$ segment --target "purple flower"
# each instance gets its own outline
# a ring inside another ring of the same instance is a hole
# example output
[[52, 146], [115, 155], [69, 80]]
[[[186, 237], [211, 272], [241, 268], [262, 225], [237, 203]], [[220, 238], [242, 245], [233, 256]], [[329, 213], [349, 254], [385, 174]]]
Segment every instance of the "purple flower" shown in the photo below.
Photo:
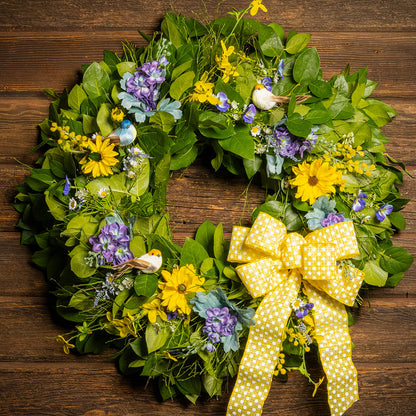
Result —
[[170, 63], [169, 62], [165, 56], [162, 56], [159, 60], [160, 65], [165, 66], [166, 66]]
[[367, 194], [360, 191], [358, 194], [358, 197], [354, 199], [352, 206], [353, 211], [357, 212], [363, 209], [365, 209], [364, 208], [366, 204], [365, 198], [367, 197]]
[[225, 112], [229, 109], [230, 105], [228, 98], [226, 94], [222, 92], [220, 92], [215, 96], [218, 98], [219, 102], [220, 103], [216, 104], [216, 108], [221, 112]]
[[207, 318], [204, 326], [201, 331], [207, 335], [208, 341], [214, 344], [221, 342], [221, 337], [231, 335], [234, 333], [237, 322], [237, 315], [230, 315], [229, 308], [227, 307], [222, 308], [215, 308], [207, 309], [206, 312]]
[[63, 191], [63, 195], [65, 195], [65, 196], [69, 194], [70, 188], [71, 185], [67, 175], [65, 176], [66, 180]]
[[333, 225], [340, 222], [344, 222], [345, 220], [344, 215], [341, 213], [338, 214], [334, 213], [329, 213], [327, 217], [321, 220], [321, 223], [322, 227], [327, 227], [331, 225]]
[[211, 343], [207, 343], [204, 348], [206, 350], [209, 352], [213, 352], [216, 351], [216, 347]]
[[389, 204], [386, 203], [376, 211], [376, 216], [377, 218], [380, 222], [384, 220], [388, 214], [389, 216], [393, 210], [393, 206]]
[[251, 123], [253, 122], [257, 112], [256, 107], [253, 105], [255, 104], [250, 104], [245, 110], [242, 116], [243, 120], [247, 123]]
[[105, 265], [106, 263], [113, 262], [116, 264], [120, 264], [134, 257], [129, 248], [130, 238], [128, 234], [128, 228], [123, 224], [114, 223], [110, 224], [106, 224], [101, 230], [100, 235], [91, 237], [89, 241], [92, 246], [92, 251], [98, 254], [97, 258], [100, 265]]
[[295, 313], [296, 313], [296, 316], [300, 319], [306, 316], [310, 310], [314, 307], [314, 304], [312, 303], [306, 303], [298, 308]]
[[264, 77], [261, 82], [261, 84], [263, 84], [268, 91], [271, 91], [272, 89], [272, 81], [270, 77]]
[[283, 80], [284, 78], [283, 71], [284, 73], [285, 65], [283, 59], [281, 59], [278, 65], [277, 71], [276, 72], [274, 76], [274, 82], [278, 82], [280, 78], [281, 79]]

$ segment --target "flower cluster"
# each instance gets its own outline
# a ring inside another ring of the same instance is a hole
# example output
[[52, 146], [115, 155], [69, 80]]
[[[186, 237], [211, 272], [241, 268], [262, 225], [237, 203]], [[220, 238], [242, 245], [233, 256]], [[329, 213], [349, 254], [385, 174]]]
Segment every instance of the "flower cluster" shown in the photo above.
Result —
[[145, 158], [149, 159], [151, 157], [145, 153], [138, 147], [134, 147], [129, 149], [128, 150], [128, 156], [123, 159], [123, 171], [127, 172], [127, 176], [130, 178], [134, 178], [138, 172], [140, 172], [141, 166], [142, 168], [142, 163]]
[[92, 246], [92, 252], [89, 253], [95, 258], [98, 265], [102, 266], [108, 263], [120, 264], [134, 257], [129, 248], [130, 240], [128, 229], [125, 225], [115, 222], [110, 224], [106, 224], [100, 231], [100, 235], [96, 236], [90, 237], [89, 241]]
[[66, 152], [75, 152], [84, 151], [87, 146], [88, 146], [88, 142], [89, 138], [84, 135], [76, 134], [75, 132], [71, 131], [69, 126], [65, 126], [63, 127], [59, 126], [56, 122], [51, 123], [50, 131], [53, 132], [59, 131], [59, 138], [57, 142], [61, 149]]
[[134, 114], [137, 122], [142, 124], [146, 119], [146, 117], [150, 117], [155, 114], [157, 109], [172, 114], [176, 121], [182, 117], [182, 113], [179, 109], [181, 105], [179, 101], [171, 102], [167, 98], [159, 102], [160, 96], [160, 87], [166, 78], [166, 67], [169, 63], [165, 57], [161, 57], [159, 60], [155, 60], [151, 62], [146, 62], [133, 74], [126, 72], [120, 81], [120, 85], [123, 91], [118, 94], [118, 99], [121, 100], [121, 106], [125, 108], [129, 113]]
[[211, 344], [216, 344], [220, 342], [222, 337], [234, 334], [235, 327], [237, 323], [237, 317], [235, 314], [231, 315], [228, 307], [224, 307], [222, 308], [211, 308], [206, 310], [207, 319], [206, 319], [204, 327], [202, 328], [202, 332], [206, 334], [209, 342], [211, 343], [207, 345], [207, 350], [211, 352], [215, 350], [215, 347]]
[[337, 223], [346, 221], [343, 213], [337, 213], [335, 208], [336, 202], [333, 200], [329, 200], [328, 195], [321, 195], [312, 205], [312, 209], [304, 215], [307, 220], [309, 230], [315, 230], [323, 228]]

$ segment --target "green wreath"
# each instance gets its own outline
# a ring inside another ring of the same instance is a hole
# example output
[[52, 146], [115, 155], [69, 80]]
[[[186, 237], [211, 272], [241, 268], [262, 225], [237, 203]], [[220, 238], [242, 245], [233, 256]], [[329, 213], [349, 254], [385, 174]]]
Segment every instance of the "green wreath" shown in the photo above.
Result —
[[[360, 254], [346, 263], [365, 272], [364, 286], [395, 286], [414, 260], [405, 249], [391, 246], [391, 236], [406, 225], [400, 211], [408, 201], [402, 198], [396, 186], [402, 182], [402, 165], [384, 153], [387, 139], [379, 129], [397, 114], [390, 106], [370, 97], [377, 84], [366, 79], [366, 68], [351, 74], [349, 67], [328, 81], [323, 80], [317, 48], [307, 48], [311, 35], [292, 31], [287, 36], [277, 23], [267, 25], [246, 17], [266, 8], [256, 0], [245, 10], [232, 12], [205, 25], [181, 15], [167, 13], [158, 32], [145, 38], [149, 46], [138, 48], [129, 43], [123, 44], [124, 56], [104, 50], [104, 60], [83, 66], [81, 83], [60, 94], [47, 90], [52, 99], [48, 118], [40, 124], [42, 157], [18, 189], [15, 207], [20, 212], [21, 243], [34, 247], [33, 263], [43, 269], [54, 290], [58, 315], [75, 324], [74, 331], [56, 337], [67, 354], [72, 347], [81, 353], [99, 353], [115, 347], [120, 371], [156, 379], [163, 400], [182, 394], [193, 404], [203, 392], [212, 397], [222, 395], [225, 380], [235, 376], [260, 297], [253, 300], [227, 256], [229, 243], [224, 240], [222, 225], [204, 222], [182, 248], [172, 242], [166, 205], [166, 189], [171, 171], [188, 167], [200, 155], [214, 154], [211, 164], [215, 171], [223, 167], [234, 175], [257, 176], [268, 192], [267, 200], [252, 213], [253, 221], [261, 211], [283, 222], [289, 231], [304, 235], [340, 222], [353, 221]], [[274, 375], [284, 381], [292, 370], [300, 370], [317, 388], [322, 380], [313, 382], [306, 367], [305, 353], [315, 348], [313, 307], [302, 290], [293, 301]]]

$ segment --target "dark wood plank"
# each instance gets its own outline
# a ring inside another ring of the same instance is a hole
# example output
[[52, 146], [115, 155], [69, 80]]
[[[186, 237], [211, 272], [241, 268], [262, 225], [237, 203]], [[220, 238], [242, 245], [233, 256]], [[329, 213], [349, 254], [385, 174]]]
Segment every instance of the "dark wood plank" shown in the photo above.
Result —
[[[67, 31], [69, 26], [76, 32], [111, 31], [123, 29], [135, 30], [137, 28], [154, 30], [165, 11], [171, 10], [171, 3], [164, 0], [148, 2], [129, 0], [124, 0], [122, 4], [105, 3], [105, 8], [100, 0], [94, 0], [87, 3], [59, 0], [53, 3], [53, 13], [43, 13], [50, 8], [50, 2], [46, 0], [25, 3], [25, 7], [20, 7], [18, 2], [7, 0], [0, 3], [0, 25], [3, 31], [42, 31], [46, 28], [56, 31]], [[410, 31], [416, 27], [414, 12], [414, 2], [410, 0], [402, 0], [398, 2], [387, 2], [380, 0], [364, 3], [359, 0], [351, 0], [347, 3], [340, 3], [329, 0], [312, 0], [307, 2], [288, 0], [283, 3], [277, 3], [270, 0], [263, 3], [270, 9], [267, 14], [259, 12], [256, 18], [266, 23], [277, 21], [288, 31], [292, 29], [307, 31], [319, 31], [324, 27], [327, 32], [350, 31]], [[212, 18], [217, 14], [218, 0], [206, 0], [202, 3], [191, 0], [183, 0], [174, 4], [174, 10], [189, 17], [195, 17], [202, 21], [208, 16]], [[219, 7], [221, 16], [234, 8], [241, 10], [249, 5], [249, 0], [224, 0]]]
[[[121, 42], [127, 40], [139, 45], [144, 45], [143, 39], [134, 31], [119, 31], [110, 34], [106, 32], [87, 33], [73, 32], [56, 33], [56, 32], [17, 34], [0, 32], [0, 54], [3, 58], [0, 63], [1, 74], [0, 91], [4, 93], [30, 92], [39, 94], [45, 87], [60, 91], [71, 86], [78, 81], [77, 72], [81, 70], [81, 65], [103, 59], [103, 50], [108, 49], [121, 53]], [[368, 78], [380, 83], [377, 90], [378, 95], [398, 97], [412, 97], [412, 91], [416, 91], [416, 80], [412, 76], [416, 35], [408, 33], [392, 33], [387, 37], [384, 33], [342, 32], [333, 32], [330, 37], [326, 32], [313, 32], [311, 45], [316, 46], [320, 55], [324, 78], [328, 79], [335, 74], [340, 73], [349, 62], [353, 71], [369, 66]], [[30, 66], [30, 74], [26, 65]]]
[[[197, 406], [183, 404], [177, 401], [157, 402], [151, 383], [145, 390], [144, 381], [120, 376], [110, 364], [100, 366], [95, 363], [84, 362], [83, 366], [61, 363], [51, 364], [47, 367], [41, 363], [18, 365], [7, 363], [0, 363], [0, 372], [4, 375], [0, 380], [0, 399], [2, 403], [1, 414], [21, 416], [26, 415], [71, 415], [100, 416], [141, 415], [164, 416], [172, 413], [183, 416], [195, 416], [203, 414], [209, 416], [224, 416], [229, 394], [225, 394], [219, 399], [202, 400]], [[413, 392], [416, 387], [416, 367], [412, 365], [403, 366], [387, 363], [377, 367], [371, 363], [356, 365], [359, 373], [359, 391], [361, 400], [354, 404], [344, 415], [348, 416], [387, 416], [403, 414], [413, 414]], [[263, 416], [282, 414], [289, 416], [329, 416], [326, 393], [324, 388], [319, 389], [315, 398], [310, 398], [314, 388], [298, 373], [292, 373], [287, 383], [273, 382], [263, 410]], [[380, 392], [385, 392], [386, 396], [380, 401]], [[320, 377], [321, 373], [316, 371], [314, 378]]]

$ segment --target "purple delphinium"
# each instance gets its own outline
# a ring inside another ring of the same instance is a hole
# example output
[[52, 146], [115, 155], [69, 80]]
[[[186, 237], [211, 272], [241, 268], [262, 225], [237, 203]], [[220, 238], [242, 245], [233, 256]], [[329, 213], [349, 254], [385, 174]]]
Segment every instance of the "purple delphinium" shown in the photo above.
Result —
[[376, 211], [376, 216], [377, 218], [380, 222], [384, 220], [393, 210], [393, 206], [389, 204], [386, 203]]
[[365, 198], [367, 198], [367, 194], [360, 191], [358, 194], [358, 197], [354, 199], [352, 206], [353, 211], [357, 212], [363, 210], [366, 204]]
[[250, 104], [245, 110], [242, 116], [243, 120], [247, 123], [253, 123], [255, 117], [257, 113], [257, 110], [254, 104]]
[[92, 246], [92, 251], [98, 254], [97, 259], [99, 265], [104, 265], [107, 263], [112, 262], [115, 264], [120, 264], [134, 257], [129, 248], [130, 238], [128, 234], [128, 228], [123, 224], [114, 223], [110, 224], [106, 224], [101, 230], [99, 235], [91, 237], [89, 241]]
[[157, 102], [159, 98], [159, 87], [165, 80], [165, 71], [164, 67], [169, 63], [164, 56], [159, 61], [147, 62], [137, 69], [133, 76], [126, 80], [126, 92], [134, 96], [139, 101], [143, 103], [145, 107], [144, 111], [148, 112], [156, 110]]
[[329, 213], [327, 217], [321, 220], [321, 223], [322, 227], [327, 227], [331, 225], [333, 225], [340, 222], [344, 222], [345, 220], [344, 215], [341, 213], [338, 214], [334, 213]]
[[224, 307], [222, 308], [215, 308], [207, 309], [206, 312], [207, 318], [204, 326], [202, 330], [207, 336], [209, 342], [213, 344], [219, 343], [221, 341], [221, 337], [231, 335], [234, 333], [235, 327], [237, 323], [237, 315], [230, 315], [229, 307]]
[[228, 98], [226, 94], [222, 92], [220, 92], [215, 96], [218, 98], [219, 102], [220, 103], [216, 104], [216, 108], [221, 112], [225, 112], [229, 109], [230, 105]]

